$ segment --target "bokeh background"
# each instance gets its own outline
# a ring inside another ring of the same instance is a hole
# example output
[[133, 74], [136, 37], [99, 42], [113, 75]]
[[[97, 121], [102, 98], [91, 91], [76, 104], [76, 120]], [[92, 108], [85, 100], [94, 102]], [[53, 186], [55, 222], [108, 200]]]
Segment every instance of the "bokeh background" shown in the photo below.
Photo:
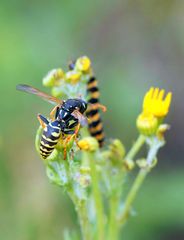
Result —
[[133, 240], [157, 239], [162, 240], [184, 239], [184, 149], [183, 130], [184, 106], [183, 102], [184, 90], [184, 1], [175, 1], [171, 0], [163, 1], [156, 0], [88, 1], [81, 0], [75, 1], [7, 1], [3, 0], [0, 4], [0, 129], [0, 239], [9, 240], [38, 240], [62, 239], [63, 228], [78, 229], [76, 217], [72, 204], [59, 187], [51, 185], [47, 180], [43, 164], [36, 152], [34, 146], [35, 132], [38, 126], [36, 115], [39, 111], [47, 116], [52, 106], [35, 97], [16, 92], [15, 87], [17, 83], [26, 83], [44, 90], [41, 84], [42, 77], [50, 70], [56, 67], [66, 68], [68, 60], [87, 54], [92, 60], [101, 90], [101, 100], [108, 108], [108, 112], [103, 116], [107, 138], [118, 137], [125, 143], [128, 149], [136, 138], [138, 133], [135, 126], [135, 120], [140, 111], [143, 96], [150, 86], [157, 86], [173, 92], [173, 101], [167, 122], [171, 124], [171, 129], [167, 134], [167, 144], [161, 151], [159, 155], [159, 163], [147, 179], [138, 196], [134, 207], [137, 213], [136, 217], [131, 218], [122, 235], [122, 239]]

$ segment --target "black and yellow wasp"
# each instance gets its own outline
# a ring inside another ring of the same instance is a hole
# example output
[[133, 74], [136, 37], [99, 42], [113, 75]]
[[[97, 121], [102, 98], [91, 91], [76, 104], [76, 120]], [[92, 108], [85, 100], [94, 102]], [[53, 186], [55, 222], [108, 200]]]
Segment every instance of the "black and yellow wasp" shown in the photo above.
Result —
[[[83, 115], [87, 109], [87, 103], [83, 100], [79, 98], [69, 99], [65, 100], [61, 100], [45, 93], [35, 88], [28, 85], [22, 84], [16, 85], [17, 90], [23, 91], [32, 94], [36, 95], [51, 103], [57, 105], [53, 109], [50, 114], [50, 120], [49, 120], [39, 113], [37, 116], [39, 121], [43, 129], [43, 131], [40, 142], [40, 154], [44, 160], [52, 153], [58, 142], [61, 137], [69, 135], [69, 139], [71, 139], [71, 136], [74, 135], [76, 136], [79, 130], [80, 125], [87, 125], [87, 119]], [[64, 160], [66, 157], [66, 148], [64, 154]]]

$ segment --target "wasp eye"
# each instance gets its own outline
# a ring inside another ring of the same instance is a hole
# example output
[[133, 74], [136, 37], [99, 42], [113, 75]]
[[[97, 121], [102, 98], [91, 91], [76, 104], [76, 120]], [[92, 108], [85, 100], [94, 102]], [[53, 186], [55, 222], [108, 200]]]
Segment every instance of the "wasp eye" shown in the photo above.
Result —
[[71, 104], [69, 107], [70, 112], [71, 111], [75, 109], [74, 108]]

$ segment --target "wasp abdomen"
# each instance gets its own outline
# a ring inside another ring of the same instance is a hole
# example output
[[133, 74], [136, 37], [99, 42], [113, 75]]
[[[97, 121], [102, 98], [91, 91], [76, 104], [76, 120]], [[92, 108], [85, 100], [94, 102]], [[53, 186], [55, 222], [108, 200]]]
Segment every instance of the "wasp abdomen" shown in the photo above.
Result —
[[98, 140], [100, 147], [102, 147], [104, 142], [105, 138], [102, 121], [100, 116], [98, 107], [100, 92], [99, 93], [98, 83], [95, 77], [94, 76], [90, 78], [87, 85], [87, 90], [90, 98], [87, 102], [93, 104], [93, 110], [89, 110], [87, 113], [87, 115], [90, 120], [89, 128], [90, 134], [96, 138]]
[[60, 122], [58, 120], [54, 120], [56, 121], [51, 122], [44, 128], [40, 143], [40, 154], [44, 160], [45, 159], [53, 152], [53, 151], [58, 142], [59, 139], [61, 135], [61, 131]]

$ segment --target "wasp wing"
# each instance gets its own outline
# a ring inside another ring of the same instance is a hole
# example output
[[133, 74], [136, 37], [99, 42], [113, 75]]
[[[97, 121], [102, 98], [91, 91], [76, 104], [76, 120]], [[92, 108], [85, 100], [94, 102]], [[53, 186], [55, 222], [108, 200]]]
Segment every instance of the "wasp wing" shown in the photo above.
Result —
[[77, 110], [75, 110], [70, 114], [73, 116], [78, 119], [81, 125], [81, 126], [85, 126], [88, 125], [88, 121], [86, 117]]
[[60, 106], [63, 102], [63, 101], [59, 99], [49, 95], [35, 88], [25, 84], [20, 84], [16, 86], [16, 88], [17, 90], [25, 92], [36, 95], [49, 102], [53, 104], [60, 104]]

